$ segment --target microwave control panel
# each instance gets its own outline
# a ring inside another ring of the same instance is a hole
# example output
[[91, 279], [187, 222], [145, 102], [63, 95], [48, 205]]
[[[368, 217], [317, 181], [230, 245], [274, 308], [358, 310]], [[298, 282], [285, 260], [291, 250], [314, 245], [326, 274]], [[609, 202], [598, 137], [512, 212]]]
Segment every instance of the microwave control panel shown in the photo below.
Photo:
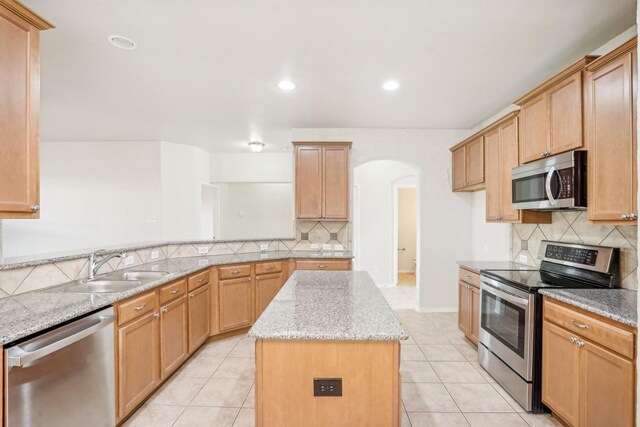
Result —
[[573, 197], [573, 168], [566, 168], [558, 171], [560, 182], [560, 189], [556, 198], [564, 199]]

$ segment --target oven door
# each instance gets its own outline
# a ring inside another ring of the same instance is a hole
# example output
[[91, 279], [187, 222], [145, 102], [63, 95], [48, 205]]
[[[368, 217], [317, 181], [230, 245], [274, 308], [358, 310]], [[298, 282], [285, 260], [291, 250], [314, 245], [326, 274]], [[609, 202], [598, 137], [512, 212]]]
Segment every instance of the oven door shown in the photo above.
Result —
[[533, 359], [534, 314], [535, 294], [530, 294], [482, 275], [479, 341], [525, 380], [532, 381]]

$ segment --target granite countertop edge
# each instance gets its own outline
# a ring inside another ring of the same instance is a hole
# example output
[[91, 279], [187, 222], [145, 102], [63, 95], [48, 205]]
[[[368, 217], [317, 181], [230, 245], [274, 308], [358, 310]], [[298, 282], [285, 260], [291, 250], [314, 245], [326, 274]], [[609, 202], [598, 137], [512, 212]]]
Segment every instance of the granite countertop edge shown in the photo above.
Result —
[[537, 270], [537, 267], [532, 266], [511, 261], [457, 261], [456, 264], [461, 267], [467, 270], [480, 274], [482, 270]]
[[[163, 278], [147, 282], [139, 286], [123, 292], [115, 293], [92, 293], [80, 294], [63, 292], [62, 288], [81, 281], [77, 280], [34, 291], [7, 297], [0, 299], [0, 345], [11, 343], [72, 320], [112, 305], [118, 302], [188, 276], [211, 267], [252, 262], [264, 262], [291, 259], [353, 259], [352, 253], [347, 251], [341, 253], [337, 252], [325, 253], [297, 251], [276, 251], [226, 255], [214, 255], [199, 257], [185, 257], [160, 260], [145, 264], [138, 265], [120, 271], [133, 270], [149, 270], [151, 266], [160, 262], [183, 263], [196, 263], [190, 267], [184, 267], [176, 266], [176, 270]], [[41, 297], [45, 295], [70, 300], [74, 298], [82, 300], [76, 305], [70, 305], [55, 313], [42, 313], [32, 307], [27, 307], [22, 300], [31, 296]], [[20, 324], [7, 325], [17, 314], [4, 308], [12, 303], [18, 306], [20, 311], [34, 313]]]
[[[616, 312], [599, 301], [590, 300], [586, 297], [577, 293], [588, 291], [584, 289], [542, 289], [538, 293], [584, 310], [637, 329], [637, 306], [624, 306], [616, 307]], [[611, 292], [621, 291], [625, 292], [636, 293], [632, 290], [620, 289], [603, 289], [600, 291]]]

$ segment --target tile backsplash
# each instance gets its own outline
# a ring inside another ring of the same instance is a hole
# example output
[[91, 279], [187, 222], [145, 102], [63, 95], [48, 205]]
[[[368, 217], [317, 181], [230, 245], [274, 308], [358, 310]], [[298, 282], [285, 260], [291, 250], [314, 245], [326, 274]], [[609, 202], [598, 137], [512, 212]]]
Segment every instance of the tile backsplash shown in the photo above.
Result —
[[591, 224], [587, 221], [587, 212], [571, 211], [565, 212], [552, 212], [552, 224], [514, 224], [511, 228], [511, 259], [516, 262], [522, 262], [520, 255], [525, 255], [528, 264], [538, 266], [539, 262], [537, 256], [541, 240], [549, 240], [616, 247], [620, 248], [620, 270], [623, 288], [637, 290], [638, 285], [637, 268], [637, 247], [638, 241], [637, 226], [622, 226]]

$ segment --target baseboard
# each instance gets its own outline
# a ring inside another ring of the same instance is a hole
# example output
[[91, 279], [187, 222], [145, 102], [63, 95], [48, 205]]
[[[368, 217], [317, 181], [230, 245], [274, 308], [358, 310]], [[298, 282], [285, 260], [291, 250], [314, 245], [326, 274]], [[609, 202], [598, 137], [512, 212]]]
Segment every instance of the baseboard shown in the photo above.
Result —
[[449, 307], [431, 308], [427, 308], [416, 306], [415, 310], [418, 312], [423, 313], [433, 313], [444, 312], [449, 313], [456, 312], [458, 311], [457, 307]]
[[394, 284], [377, 284], [377, 287], [382, 288], [392, 288], [398, 286]]

